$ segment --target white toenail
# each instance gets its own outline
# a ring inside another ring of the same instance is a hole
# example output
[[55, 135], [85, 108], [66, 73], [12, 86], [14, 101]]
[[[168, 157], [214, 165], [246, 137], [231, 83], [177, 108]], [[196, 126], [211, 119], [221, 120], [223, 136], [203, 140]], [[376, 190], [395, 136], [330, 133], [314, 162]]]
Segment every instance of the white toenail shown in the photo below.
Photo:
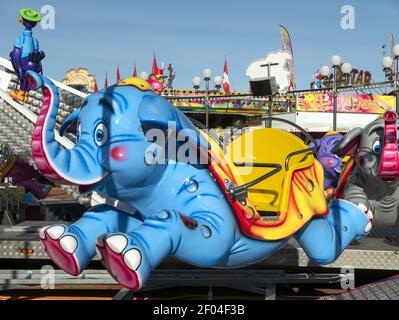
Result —
[[39, 234], [40, 239], [44, 240], [46, 238], [45, 233], [45, 229], [46, 231], [47, 227], [44, 227], [40, 229]]
[[126, 237], [122, 235], [114, 235], [109, 237], [105, 240], [110, 249], [116, 253], [121, 253], [126, 247], [128, 242]]
[[64, 233], [65, 229], [65, 227], [64, 226], [56, 225], [58, 226], [54, 226], [47, 229], [46, 232], [53, 240], [55, 240], [59, 239], [62, 234]]
[[362, 203], [359, 203], [358, 206], [363, 212], [367, 212], [368, 210], [366, 206]]
[[130, 249], [132, 250], [127, 251], [124, 256], [124, 261], [127, 266], [133, 271], [136, 271], [139, 267], [141, 263], [141, 254], [139, 250], [135, 249]]
[[63, 250], [67, 252], [68, 253], [73, 253], [76, 249], [78, 245], [76, 238], [68, 235], [60, 239], [60, 244]]

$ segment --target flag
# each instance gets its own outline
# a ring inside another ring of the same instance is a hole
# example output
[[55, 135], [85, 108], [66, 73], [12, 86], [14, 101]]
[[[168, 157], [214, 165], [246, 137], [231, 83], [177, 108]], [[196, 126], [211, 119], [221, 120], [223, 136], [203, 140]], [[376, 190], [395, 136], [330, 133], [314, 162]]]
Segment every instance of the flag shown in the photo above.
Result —
[[293, 52], [291, 40], [288, 32], [286, 28], [282, 25], [280, 25], [280, 33], [282, 44], [282, 46], [283, 50], [289, 52], [291, 55], [292, 60], [288, 61], [288, 66], [290, 73], [290, 85], [288, 91], [295, 89], [295, 82], [294, 63]]
[[107, 88], [108, 86], [108, 81], [107, 72], [106, 72], [104, 84], [104, 88]]
[[151, 73], [155, 75], [156, 74], [158, 69], [157, 64], [156, 56], [154, 52], [153, 64], [152, 65], [152, 69]]
[[117, 81], [118, 83], [121, 79], [119, 65], [117, 68], [116, 79], [117, 77]]
[[227, 59], [225, 58], [224, 68], [223, 75], [223, 86], [224, 92], [228, 93], [230, 92], [230, 88], [228, 74]]
[[93, 89], [96, 94], [99, 90], [98, 89], [98, 88], [96, 80], [94, 80], [94, 89]]
[[137, 77], [137, 71], [136, 67], [136, 63], [134, 60], [134, 66], [133, 77]]

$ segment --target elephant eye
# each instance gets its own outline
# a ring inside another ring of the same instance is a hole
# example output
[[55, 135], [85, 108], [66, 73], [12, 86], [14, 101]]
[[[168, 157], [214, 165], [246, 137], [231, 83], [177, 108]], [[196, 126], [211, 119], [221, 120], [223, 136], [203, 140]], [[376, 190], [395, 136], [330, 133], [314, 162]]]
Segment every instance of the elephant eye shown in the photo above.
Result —
[[108, 130], [105, 124], [101, 122], [96, 127], [94, 131], [94, 138], [95, 142], [98, 146], [102, 146], [103, 145], [107, 142], [108, 138]]
[[372, 148], [372, 150], [376, 153], [380, 153], [381, 151], [381, 145], [379, 140], [377, 140], [373, 143]]

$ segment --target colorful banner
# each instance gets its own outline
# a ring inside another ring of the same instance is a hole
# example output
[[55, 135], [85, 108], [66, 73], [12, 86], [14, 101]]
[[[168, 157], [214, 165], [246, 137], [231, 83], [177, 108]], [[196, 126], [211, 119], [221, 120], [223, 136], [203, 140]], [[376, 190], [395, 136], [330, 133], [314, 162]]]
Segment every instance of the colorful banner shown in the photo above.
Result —
[[294, 59], [292, 45], [290, 37], [288, 32], [286, 28], [282, 25], [279, 26], [282, 45], [283, 50], [288, 52], [291, 54], [292, 60], [288, 62], [289, 66], [290, 74], [290, 82], [289, 91], [295, 89], [295, 84], [294, 63]]
[[[337, 101], [337, 112], [373, 113], [381, 114], [388, 110], [394, 110], [395, 101], [393, 96], [372, 96], [365, 94], [338, 94]], [[298, 99], [297, 111], [303, 111], [328, 112], [333, 112], [333, 98], [332, 94], [319, 94], [309, 93], [311, 94], [306, 94]]]
[[[242, 112], [249, 113], [266, 113], [268, 110], [268, 102], [256, 102], [241, 100], [232, 100], [228, 101], [224, 100], [217, 101], [213, 101], [209, 107], [209, 112], [233, 112], [242, 113]], [[183, 111], [202, 112], [206, 110], [205, 104], [200, 100], [196, 101], [171, 101], [174, 105]], [[276, 105], [272, 110], [277, 111]]]
[[[269, 104], [268, 101], [254, 101], [243, 99], [238, 98], [229, 100], [223, 99], [216, 99], [212, 101], [209, 107], [209, 112], [220, 112], [239, 113], [258, 114], [256, 113], [264, 114], [268, 112], [268, 108]], [[191, 99], [190, 101], [178, 100], [171, 100], [172, 103], [182, 111], [201, 112], [205, 112], [206, 108], [204, 101], [204, 99], [201, 98], [197, 99]], [[278, 113], [283, 112], [287, 112], [287, 102], [281, 101], [275, 101], [273, 104], [273, 111]], [[294, 104], [294, 100], [292, 98], [290, 108], [293, 111], [295, 108]]]

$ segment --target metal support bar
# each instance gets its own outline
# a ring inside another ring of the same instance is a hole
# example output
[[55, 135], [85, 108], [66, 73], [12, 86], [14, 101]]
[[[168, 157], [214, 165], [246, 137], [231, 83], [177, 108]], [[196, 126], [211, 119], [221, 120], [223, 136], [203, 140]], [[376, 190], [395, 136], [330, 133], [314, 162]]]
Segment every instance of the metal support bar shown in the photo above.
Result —
[[205, 81], [206, 86], [205, 95], [206, 119], [206, 128], [209, 129], [209, 102], [210, 104], [209, 97], [209, 81], [211, 80], [206, 78]]
[[120, 290], [116, 295], [112, 297], [112, 300], [132, 300], [135, 295], [135, 293], [129, 289], [125, 288], [124, 288]]
[[274, 283], [270, 283], [269, 285], [268, 283], [265, 289], [265, 300], [276, 300], [276, 284]]

